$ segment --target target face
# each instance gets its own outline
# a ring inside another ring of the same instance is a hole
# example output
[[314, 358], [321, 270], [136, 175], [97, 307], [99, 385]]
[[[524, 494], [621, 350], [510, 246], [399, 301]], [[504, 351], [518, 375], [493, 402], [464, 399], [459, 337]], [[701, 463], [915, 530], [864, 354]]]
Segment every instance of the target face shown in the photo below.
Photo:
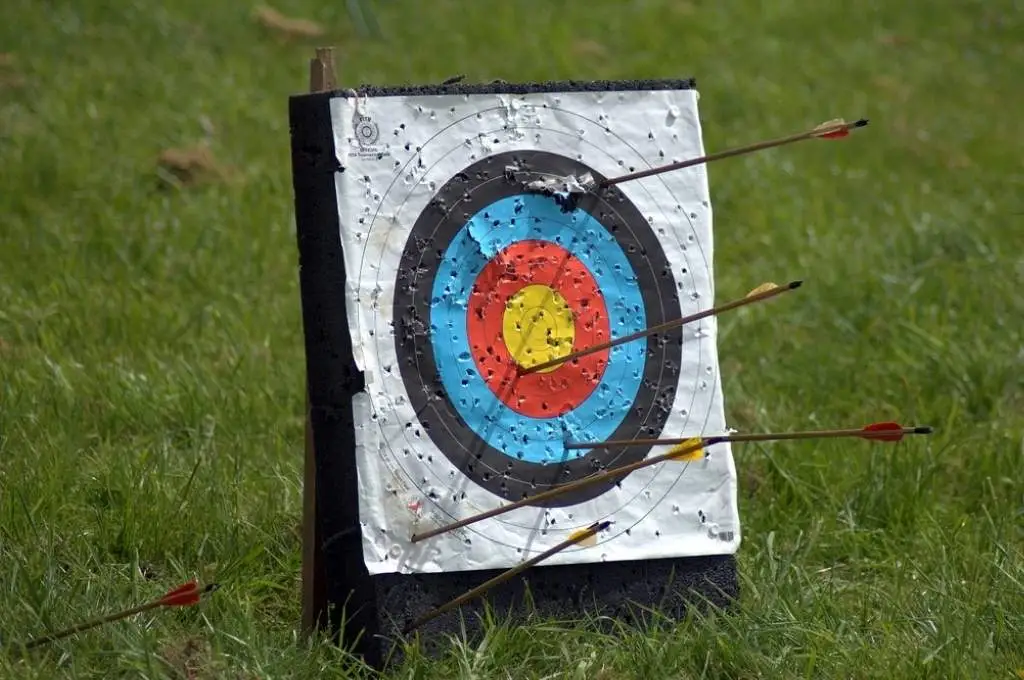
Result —
[[[603, 469], [643, 459], [650, 450], [641, 447], [616, 451], [565, 450], [563, 443], [656, 436], [668, 417], [677, 386], [682, 349], [680, 330], [651, 343], [640, 340], [520, 377], [517, 369], [564, 357], [572, 351], [644, 330], [648, 321], [679, 318], [680, 308], [670, 264], [647, 220], [627, 198], [585, 198], [575, 210], [565, 211], [549, 196], [524, 191], [523, 182], [552, 176], [581, 175], [595, 170], [570, 159], [542, 151], [500, 152], [468, 166], [466, 172], [448, 181], [413, 226], [402, 256], [394, 289], [396, 309], [406, 310], [396, 326], [397, 353], [405, 388], [437, 448], [473, 482], [503, 499], [516, 500]], [[614, 481], [554, 499], [548, 505], [571, 505], [606, 493]], [[510, 182], [504, 168], [513, 166], [526, 168]]]
[[701, 463], [665, 463], [521, 508], [420, 543], [410, 543], [411, 535], [652, 455], [650, 447], [567, 449], [565, 443], [718, 433], [725, 429], [712, 319], [606, 348], [557, 364], [574, 351], [596, 347], [712, 305], [710, 210], [703, 168], [577, 195], [571, 202], [537, 190], [536, 181], [589, 175], [594, 181], [702, 153], [694, 91], [663, 90], [636, 92], [555, 92], [396, 96], [332, 99], [341, 171], [337, 178], [354, 354], [368, 387], [356, 400], [357, 454], [365, 558], [370, 571], [441, 571], [509, 567], [566, 539], [570, 532], [607, 518], [614, 523], [595, 547], [574, 547], [551, 558], [551, 564], [733, 552], [738, 541], [733, 462], [726, 446]]

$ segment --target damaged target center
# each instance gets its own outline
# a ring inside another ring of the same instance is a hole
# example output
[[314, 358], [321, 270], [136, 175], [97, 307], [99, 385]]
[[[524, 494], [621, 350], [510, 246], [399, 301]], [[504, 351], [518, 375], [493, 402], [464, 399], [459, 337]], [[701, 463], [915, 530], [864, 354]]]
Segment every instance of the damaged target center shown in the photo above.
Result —
[[[575, 335], [575, 318], [567, 302], [558, 291], [547, 285], [529, 284], [512, 296], [506, 304], [502, 327], [503, 339], [513, 359], [519, 367], [528, 368], [566, 357], [572, 352]], [[537, 371], [546, 374], [556, 370], [558, 366], [550, 366]]]

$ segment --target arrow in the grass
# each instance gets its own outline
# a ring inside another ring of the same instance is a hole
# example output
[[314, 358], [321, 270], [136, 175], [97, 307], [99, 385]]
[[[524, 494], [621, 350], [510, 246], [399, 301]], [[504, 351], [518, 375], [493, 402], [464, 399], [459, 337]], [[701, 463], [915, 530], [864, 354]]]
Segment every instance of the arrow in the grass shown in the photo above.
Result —
[[668, 461], [684, 461], [689, 462], [702, 459], [707, 446], [721, 443], [855, 437], [876, 441], [897, 442], [907, 435], [929, 434], [934, 430], [927, 426], [906, 427], [894, 422], [882, 422], [855, 429], [838, 429], [781, 433], [735, 434], [667, 439], [649, 439], [611, 440], [599, 442], [569, 442], [564, 445], [566, 449], [605, 448], [638, 446], [669, 445], [673, 447], [666, 453], [600, 472], [522, 499], [422, 533], [412, 535], [409, 541], [416, 543], [486, 519], [506, 513], [521, 507], [552, 499], [588, 486], [616, 479], [638, 470]]
[[27, 649], [33, 648], [109, 623], [124, 619], [160, 607], [185, 607], [195, 605], [199, 603], [203, 595], [210, 593], [219, 588], [218, 584], [209, 584], [203, 588], [199, 587], [196, 581], [192, 580], [167, 592], [160, 598], [135, 607], [84, 622], [60, 631], [27, 641], [23, 646]]
[[407, 634], [416, 628], [450, 610], [460, 606], [466, 602], [482, 595], [494, 587], [557, 553], [577, 544], [590, 546], [594, 544], [597, 534], [610, 526], [611, 521], [602, 521], [591, 525], [585, 529], [574, 532], [564, 541], [510, 569], [505, 571], [489, 580], [446, 603], [432, 610], [409, 625], [403, 630], [403, 634]]
[[683, 317], [658, 324], [619, 338], [572, 352], [563, 357], [553, 359], [527, 367], [517, 367], [518, 376], [525, 375], [539, 371], [601, 351], [658, 333], [663, 332], [712, 316], [744, 306], [769, 299], [798, 288], [802, 285], [802, 281], [797, 280], [782, 286], [772, 283], [765, 283], [752, 290], [742, 298]]
[[864, 127], [868, 124], [868, 119], [859, 119], [849, 124], [840, 118], [822, 123], [810, 130], [785, 137], [764, 141], [653, 168], [605, 179], [599, 183], [599, 187], [603, 188], [622, 183], [727, 158], [733, 157], [809, 139], [836, 139], [848, 136], [852, 129]]

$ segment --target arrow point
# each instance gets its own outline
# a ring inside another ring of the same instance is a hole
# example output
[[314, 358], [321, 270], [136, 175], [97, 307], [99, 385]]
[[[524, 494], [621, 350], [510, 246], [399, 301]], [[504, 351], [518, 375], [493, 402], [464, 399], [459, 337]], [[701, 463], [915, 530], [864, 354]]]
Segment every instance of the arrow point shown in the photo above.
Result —
[[803, 281], [801, 280], [797, 280], [788, 284], [788, 288], [790, 289], [794, 289], [798, 288], [802, 285]]
[[865, 118], [863, 118], [858, 120], [854, 123], [852, 127], [857, 128], [864, 127], [868, 125], [869, 120]]
[[931, 426], [918, 426], [913, 429], [913, 434], [932, 434], [935, 429]]

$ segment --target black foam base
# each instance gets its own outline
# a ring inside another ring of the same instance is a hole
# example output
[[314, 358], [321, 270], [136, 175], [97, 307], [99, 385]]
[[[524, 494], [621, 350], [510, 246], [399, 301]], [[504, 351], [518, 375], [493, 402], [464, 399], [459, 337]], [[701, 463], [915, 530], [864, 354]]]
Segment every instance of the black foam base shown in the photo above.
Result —
[[[722, 608], [737, 594], [736, 572], [733, 557], [716, 557], [597, 563], [584, 565], [538, 566], [488, 591], [486, 605], [498, 620], [518, 621], [529, 615], [545, 620], [574, 621], [589, 617], [606, 617], [618, 622], [642, 626], [656, 624], [649, 612], [656, 611], [659, 619], [678, 620], [684, 616], [688, 607], [702, 599]], [[390, 574], [373, 577], [378, 607], [379, 645], [382, 654], [393, 662], [401, 659], [400, 639], [403, 628], [425, 614], [499, 574], [500, 570], [421, 575]], [[430, 655], [444, 652], [449, 635], [464, 630], [471, 639], [481, 636], [485, 601], [478, 600], [426, 622], [415, 630], [426, 653]]]
[[[363, 560], [359, 520], [352, 396], [363, 388], [363, 377], [354, 363], [347, 325], [345, 275], [334, 177], [341, 169], [334, 150], [329, 103], [331, 97], [352, 95], [341, 91], [294, 96], [290, 100], [292, 159], [310, 414], [316, 457], [316, 502], [326, 587], [327, 622], [341, 641], [375, 667], [398, 658], [392, 654], [402, 628], [413, 620], [501, 572], [487, 571], [421, 575], [390, 574], [370, 577]], [[567, 566], [538, 566], [490, 591], [485, 601], [478, 600], [425, 624], [418, 632], [430, 651], [440, 650], [446, 636], [458, 633], [464, 624], [470, 637], [479, 633], [480, 614], [486, 604], [500, 617], [531, 611], [544, 618], [577, 619], [596, 614], [641, 622], [640, 612], [649, 609], [677, 619], [690, 603], [704, 599], [724, 606], [738, 591], [734, 560], [730, 556], [643, 561], [612, 562]], [[492, 84], [402, 88], [360, 88], [360, 94], [427, 94], [516, 93], [549, 91], [686, 89], [694, 87], [693, 80], [584, 83]]]

